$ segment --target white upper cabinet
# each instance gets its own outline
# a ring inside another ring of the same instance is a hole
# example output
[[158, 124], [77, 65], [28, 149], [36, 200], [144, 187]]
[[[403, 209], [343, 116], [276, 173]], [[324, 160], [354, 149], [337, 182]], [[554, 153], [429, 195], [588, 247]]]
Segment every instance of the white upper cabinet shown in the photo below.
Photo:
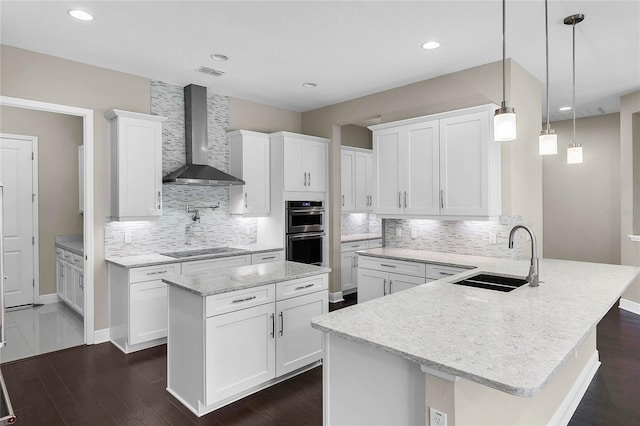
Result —
[[273, 145], [272, 152], [278, 153], [272, 159], [272, 167], [281, 167], [283, 171], [283, 190], [299, 192], [325, 192], [327, 187], [327, 149], [328, 139], [287, 132], [278, 132], [269, 135]]
[[376, 192], [374, 212], [384, 217], [405, 217], [477, 219], [497, 218], [501, 213], [500, 144], [493, 143], [491, 115], [495, 105], [486, 105], [463, 110], [372, 126], [376, 162]]
[[353, 211], [355, 208], [355, 151], [346, 149], [341, 149], [341, 208], [343, 212], [349, 211]]
[[249, 216], [268, 215], [270, 211], [270, 143], [268, 134], [241, 130], [228, 133], [230, 152], [230, 174], [245, 181], [245, 185], [235, 185], [230, 187], [230, 213], [235, 214], [240, 214]]
[[111, 218], [117, 220], [146, 220], [156, 218], [162, 215], [162, 123], [167, 118], [145, 114], [116, 110], [106, 112], [105, 117], [110, 120], [111, 166]]
[[341, 153], [341, 170], [342, 212], [355, 211], [364, 212], [371, 211], [373, 203], [374, 179], [374, 166], [373, 153], [371, 150], [343, 147]]

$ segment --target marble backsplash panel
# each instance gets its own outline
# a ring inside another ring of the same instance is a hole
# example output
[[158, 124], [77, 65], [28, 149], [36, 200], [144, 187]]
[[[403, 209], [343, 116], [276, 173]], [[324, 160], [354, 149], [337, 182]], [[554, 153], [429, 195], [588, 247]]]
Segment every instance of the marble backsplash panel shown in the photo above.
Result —
[[341, 235], [350, 235], [368, 233], [381, 233], [381, 219], [377, 218], [375, 214], [371, 213], [345, 213], [341, 215]]
[[[392, 247], [471, 255], [494, 257], [508, 259], [519, 259], [523, 257], [523, 244], [525, 240], [525, 232], [518, 232], [514, 241], [514, 249], [508, 249], [508, 238], [510, 230], [514, 225], [524, 223], [521, 217], [502, 216], [499, 221], [443, 221], [410, 219], [406, 220], [390, 219], [385, 219], [385, 246]], [[494, 232], [497, 236], [496, 244], [490, 243], [489, 235]], [[396, 237], [396, 228], [401, 228], [402, 237]], [[412, 228], [416, 233], [416, 237], [412, 239], [411, 234]]]

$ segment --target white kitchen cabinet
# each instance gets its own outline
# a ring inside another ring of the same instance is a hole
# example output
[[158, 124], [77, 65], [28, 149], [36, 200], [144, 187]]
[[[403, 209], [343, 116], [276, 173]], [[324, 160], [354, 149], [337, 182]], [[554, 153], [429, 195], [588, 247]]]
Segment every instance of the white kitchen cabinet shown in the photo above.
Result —
[[59, 299], [81, 315], [83, 315], [84, 307], [84, 270], [83, 256], [76, 254], [56, 246], [56, 291]]
[[109, 264], [110, 320], [110, 340], [125, 353], [129, 353], [165, 343], [167, 334], [167, 285], [161, 281], [162, 277], [180, 273], [181, 267], [180, 263], [165, 264], [127, 269], [113, 264]]
[[386, 295], [388, 291], [388, 285], [389, 273], [381, 271], [358, 268], [357, 271], [359, 287], [357, 297], [357, 302], [362, 303], [375, 298], [381, 297]]
[[355, 171], [355, 151], [346, 149], [341, 149], [341, 208], [342, 212], [354, 211], [355, 207], [355, 182], [356, 178]]
[[270, 151], [269, 134], [240, 130], [227, 133], [230, 149], [230, 174], [245, 181], [245, 185], [234, 185], [230, 187], [230, 213], [248, 216], [268, 215], [270, 211]]
[[367, 150], [354, 148], [342, 148], [341, 153], [341, 168], [342, 212], [357, 211], [364, 212], [371, 211], [373, 203], [374, 185], [374, 165], [373, 154], [371, 150]]
[[407, 275], [389, 273], [389, 294], [397, 293], [397, 292], [409, 289], [427, 282], [426, 277], [419, 277]]
[[423, 263], [365, 256], [360, 256], [357, 261], [358, 267], [357, 271], [358, 277], [358, 303], [384, 296], [414, 287], [416, 285], [427, 283], [426, 274], [426, 265]]
[[283, 170], [282, 179], [283, 190], [291, 192], [325, 192], [327, 187], [327, 147], [329, 140], [317, 137], [287, 132], [279, 132], [268, 135], [273, 146], [272, 152], [278, 153], [272, 157], [272, 168]]
[[110, 120], [109, 129], [110, 133], [111, 155], [111, 217], [115, 220], [144, 220], [155, 219], [162, 215], [162, 122], [167, 119], [163, 117], [118, 110], [110, 110], [104, 116]]
[[493, 144], [491, 114], [496, 106], [486, 105], [467, 109], [372, 126], [376, 164], [376, 192], [374, 212], [383, 217], [413, 217], [434, 218], [485, 219], [498, 217], [501, 211], [500, 144]]
[[278, 251], [273, 251], [261, 253], [255, 253], [251, 255], [251, 265], [257, 264], [266, 263], [285, 260], [284, 257], [284, 253], [283, 249]]
[[352, 293], [357, 290], [357, 282], [358, 277], [357, 270], [357, 255], [354, 253], [358, 250], [364, 250], [370, 247], [370, 242], [366, 240], [361, 241], [347, 242], [341, 244], [341, 290], [343, 295]]

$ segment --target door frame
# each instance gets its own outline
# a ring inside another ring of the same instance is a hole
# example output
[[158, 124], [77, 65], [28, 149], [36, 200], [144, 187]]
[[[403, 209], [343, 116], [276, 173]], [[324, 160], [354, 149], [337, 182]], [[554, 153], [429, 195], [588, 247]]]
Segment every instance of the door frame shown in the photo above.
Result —
[[0, 133], [0, 138], [14, 139], [31, 143], [31, 149], [33, 153], [32, 170], [32, 192], [35, 196], [32, 203], [32, 228], [34, 240], [33, 249], [33, 272], [34, 284], [32, 287], [32, 303], [39, 303], [39, 290], [40, 286], [39, 277], [39, 210], [38, 165], [38, 137], [34, 136]]
[[84, 162], [85, 166], [84, 173], [85, 188], [83, 228], [85, 285], [84, 302], [84, 338], [85, 344], [95, 344], [95, 331], [94, 280], [94, 201], [93, 187], [94, 175], [93, 171], [94, 167], [94, 112], [90, 109], [26, 99], [4, 96], [0, 96], [0, 105], [56, 113], [82, 117], [83, 121]]

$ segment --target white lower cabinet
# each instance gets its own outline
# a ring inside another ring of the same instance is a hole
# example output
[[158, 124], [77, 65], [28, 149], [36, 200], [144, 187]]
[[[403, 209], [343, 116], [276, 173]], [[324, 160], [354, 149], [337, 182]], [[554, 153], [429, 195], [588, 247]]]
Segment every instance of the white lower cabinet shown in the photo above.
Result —
[[58, 247], [56, 249], [56, 291], [59, 299], [81, 315], [83, 315], [84, 309], [84, 285], [83, 256], [71, 252]]
[[132, 283], [129, 287], [130, 292], [129, 297], [130, 302], [129, 335], [128, 345], [135, 345], [150, 341], [157, 339], [161, 339], [167, 337], [167, 285], [160, 280], [154, 280], [144, 282]]
[[382, 239], [375, 239], [373, 240], [367, 240], [341, 243], [341, 290], [343, 295], [352, 293], [358, 290], [357, 256], [355, 252], [359, 250], [363, 250], [371, 248], [382, 247]]
[[426, 280], [426, 265], [423, 263], [371, 257], [367, 256], [360, 256], [357, 261], [358, 267], [358, 303], [360, 303], [376, 298], [411, 288], [417, 285], [423, 284], [430, 280]]

